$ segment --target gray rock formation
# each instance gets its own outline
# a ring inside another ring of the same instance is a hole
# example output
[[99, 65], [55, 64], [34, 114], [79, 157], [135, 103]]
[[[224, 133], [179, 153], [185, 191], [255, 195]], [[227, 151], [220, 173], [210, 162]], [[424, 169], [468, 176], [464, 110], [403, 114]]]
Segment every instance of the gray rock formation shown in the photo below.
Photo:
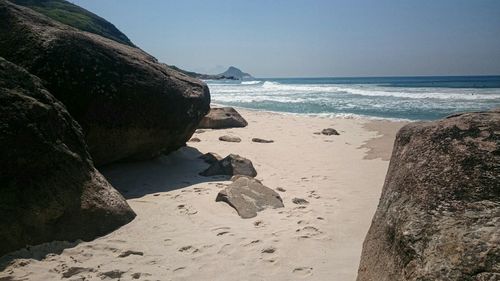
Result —
[[407, 125], [401, 129], [397, 135], [391, 160], [379, 204], [363, 246], [363, 249], [357, 281], [378, 280], [500, 280], [500, 111], [458, 114], [439, 121], [414, 123]]
[[221, 108], [211, 108], [209, 113], [205, 116], [203, 118], [198, 126], [199, 128], [210, 129], [222, 129], [240, 127], [246, 127], [248, 124], [246, 120], [232, 107], [225, 107]]
[[72, 118], [63, 105], [55, 99], [42, 85], [40, 80], [13, 64], [0, 57], [0, 220], [0, 256], [8, 252], [24, 247], [54, 240], [90, 240], [97, 236], [105, 234], [132, 220], [136, 216], [124, 199], [104, 178], [94, 167], [84, 142], [81, 128]]
[[245, 177], [240, 177], [226, 188], [218, 193], [216, 200], [217, 202], [222, 201], [227, 203], [235, 209], [241, 218], [251, 218], [256, 216], [258, 212], [268, 208], [279, 208], [284, 207], [283, 202], [279, 194], [272, 190], [253, 178]]
[[234, 142], [238, 143], [241, 142], [241, 138], [233, 136], [225, 135], [220, 137], [219, 138], [220, 141], [229, 142]]
[[214, 163], [208, 168], [204, 171], [199, 174], [203, 176], [226, 175], [230, 176], [237, 175], [243, 175], [251, 177], [256, 177], [257, 173], [251, 161], [238, 155], [234, 154], [231, 154], [223, 159]]
[[191, 136], [202, 118], [209, 110], [210, 97], [208, 87], [202, 82], [170, 69], [159, 63], [150, 55], [137, 48], [131, 47], [97, 35], [81, 31], [53, 20], [28, 8], [12, 4], [4, 0], [0, 0], [0, 55], [25, 68], [31, 73], [44, 80], [46, 88], [59, 100], [64, 104], [70, 113], [82, 126], [89, 149], [96, 165], [101, 165], [120, 160], [151, 158], [163, 152], [170, 152], [184, 145]]

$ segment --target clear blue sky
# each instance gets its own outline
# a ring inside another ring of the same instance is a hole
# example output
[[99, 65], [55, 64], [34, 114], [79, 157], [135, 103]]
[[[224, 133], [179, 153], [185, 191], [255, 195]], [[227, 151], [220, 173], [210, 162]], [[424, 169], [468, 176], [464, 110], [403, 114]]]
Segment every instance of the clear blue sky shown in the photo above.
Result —
[[310, 0], [180, 0], [176, 1], [144, 0], [70, 0], [75, 3], [111, 21], [137, 45], [163, 62], [176, 65], [185, 69], [203, 72], [218, 72], [223, 67], [234, 65], [258, 77], [378, 76], [445, 75], [471, 75], [500, 74], [500, 0]]

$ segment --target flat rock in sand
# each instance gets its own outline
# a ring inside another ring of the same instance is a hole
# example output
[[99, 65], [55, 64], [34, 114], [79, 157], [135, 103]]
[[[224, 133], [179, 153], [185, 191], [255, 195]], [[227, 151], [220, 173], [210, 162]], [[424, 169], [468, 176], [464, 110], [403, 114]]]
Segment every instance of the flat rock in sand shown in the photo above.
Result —
[[261, 143], [272, 143], [275, 141], [273, 140], [269, 140], [258, 138], [252, 138], [252, 142]]
[[220, 141], [231, 142], [237, 142], [237, 143], [241, 142], [241, 138], [232, 136], [225, 135], [220, 137], [219, 138]]
[[226, 175], [232, 176], [235, 175], [244, 175], [252, 177], [256, 177], [257, 173], [251, 161], [245, 158], [235, 154], [230, 154], [222, 160], [215, 162], [208, 168], [204, 171], [199, 174], [203, 176]]
[[227, 203], [234, 208], [235, 208], [241, 218], [251, 218], [256, 216], [258, 212], [268, 208], [280, 208], [284, 207], [283, 202], [279, 194], [272, 190], [253, 178], [244, 177], [240, 177], [226, 188], [218, 193], [216, 200], [216, 202], [222, 201]]
[[211, 108], [208, 114], [204, 116], [198, 126], [198, 128], [211, 129], [222, 129], [240, 127], [246, 127], [248, 124], [246, 120], [232, 107], [223, 107], [221, 108]]

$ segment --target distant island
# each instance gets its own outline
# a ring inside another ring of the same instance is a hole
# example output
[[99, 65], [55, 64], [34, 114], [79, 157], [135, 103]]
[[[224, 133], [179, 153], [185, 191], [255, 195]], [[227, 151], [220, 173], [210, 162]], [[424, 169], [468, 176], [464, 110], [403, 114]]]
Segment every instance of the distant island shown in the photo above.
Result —
[[209, 74], [203, 74], [195, 72], [188, 71], [181, 69], [174, 65], [166, 65], [171, 68], [187, 75], [191, 77], [206, 80], [225, 80], [223, 79], [232, 80], [246, 80], [255, 78], [251, 75], [252, 74], [246, 73], [237, 68], [233, 66], [230, 66], [225, 72], [218, 74], [213, 75]]

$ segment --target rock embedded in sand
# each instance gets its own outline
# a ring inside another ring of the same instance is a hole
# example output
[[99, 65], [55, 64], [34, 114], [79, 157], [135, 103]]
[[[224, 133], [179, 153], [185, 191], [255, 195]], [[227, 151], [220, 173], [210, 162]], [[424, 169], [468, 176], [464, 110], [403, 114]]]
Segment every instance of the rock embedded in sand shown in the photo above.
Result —
[[269, 140], [258, 138], [252, 138], [252, 142], [261, 143], [272, 143], [275, 141], [273, 140]]
[[338, 131], [332, 128], [326, 128], [321, 131], [321, 134], [330, 136], [331, 135], [341, 135], [337, 132]]
[[242, 175], [252, 177], [256, 177], [257, 173], [251, 161], [245, 158], [235, 154], [231, 154], [224, 158], [214, 163], [208, 168], [204, 171], [199, 174], [203, 176], [226, 175], [232, 176], [237, 175]]
[[306, 200], [302, 198], [293, 198], [292, 201], [294, 204], [301, 205], [305, 205], [310, 203]]
[[192, 138], [188, 141], [191, 142], [201, 142], [201, 140], [199, 138], [195, 137]]
[[219, 138], [220, 141], [231, 142], [237, 142], [237, 143], [241, 142], [241, 138], [233, 136], [225, 135], [220, 137]]
[[500, 280], [500, 143], [500, 112], [479, 112], [459, 114], [434, 122], [420, 122], [407, 125], [400, 130], [397, 135], [391, 160], [379, 204], [363, 246], [363, 250], [358, 273], [358, 281], [375, 280]]
[[208, 114], [204, 116], [198, 126], [199, 128], [212, 129], [222, 129], [240, 127], [246, 127], [248, 124], [246, 120], [232, 107], [223, 107], [221, 108], [211, 108]]
[[84, 142], [81, 128], [66, 110], [42, 85], [41, 80], [0, 57], [0, 148], [0, 242], [0, 256], [8, 252], [30, 245], [34, 245], [55, 240], [65, 240], [72, 241], [77, 239], [90, 240], [96, 237], [110, 232], [133, 219], [135, 214], [124, 199], [94, 167]]
[[231, 184], [217, 195], [216, 202], [222, 201], [227, 203], [234, 208], [235, 208], [241, 218], [251, 218], [256, 216], [258, 212], [268, 208], [279, 208], [284, 207], [283, 202], [278, 193], [263, 185], [258, 181], [252, 178], [245, 177], [241, 177]]
[[64, 104], [69, 112], [82, 127], [90, 153], [96, 166], [127, 159], [145, 159], [173, 151], [184, 145], [194, 132], [203, 116], [209, 111], [210, 96], [208, 87], [205, 83], [187, 76], [158, 63], [156, 59], [138, 48], [131, 47], [91, 33], [81, 31], [53, 20], [28, 8], [16, 5], [8, 1], [0, 1], [0, 56], [27, 69], [31, 73], [46, 81], [45, 86], [56, 98]]

